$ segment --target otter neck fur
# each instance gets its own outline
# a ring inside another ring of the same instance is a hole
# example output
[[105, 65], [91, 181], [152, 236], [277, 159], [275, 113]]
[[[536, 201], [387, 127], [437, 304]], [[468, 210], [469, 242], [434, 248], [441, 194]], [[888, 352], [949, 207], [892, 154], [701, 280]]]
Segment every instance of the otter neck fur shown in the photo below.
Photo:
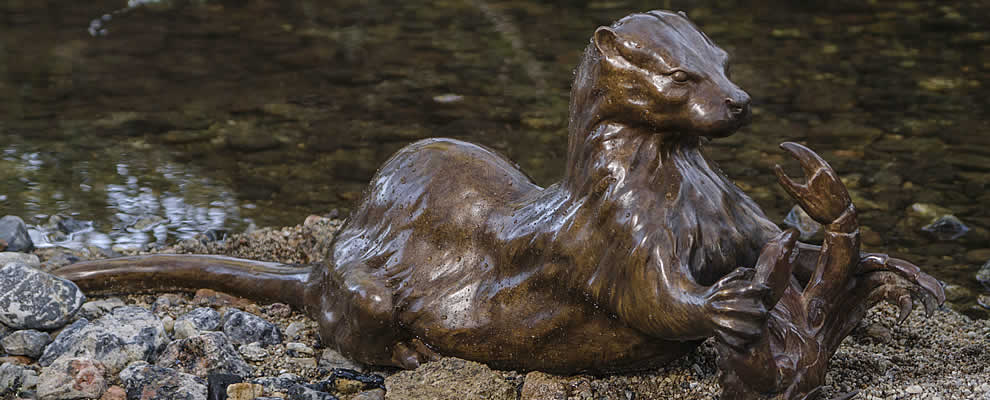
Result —
[[[590, 229], [613, 230], [614, 236], [594, 249], [570, 249], [596, 265], [575, 265], [563, 274], [572, 280], [572, 287], [582, 287], [597, 304], [605, 306], [624, 320], [649, 329], [655, 327], [659, 336], [679, 337], [692, 336], [685, 322], [684, 331], [674, 323], [661, 326], [647, 316], [624, 315], [635, 303], [656, 302], [660, 308], [676, 308], [661, 291], [676, 290], [695, 293], [700, 300], [704, 288], [737, 267], [754, 265], [763, 244], [780, 230], [767, 219], [761, 209], [704, 156], [703, 144], [708, 140], [692, 133], [657, 132], [648, 125], [619, 122], [634, 114], [611, 109], [607, 88], [596, 87], [600, 57], [592, 44], [577, 72], [570, 111], [568, 161], [563, 181], [547, 190], [559, 190], [564, 203], [579, 204], [577, 211], [568, 211], [562, 225]], [[688, 287], [664, 287], [666, 277], [673, 269], [692, 277], [695, 285]], [[582, 233], [563, 230], [558, 235], [589, 236]], [[562, 240], [567, 243], [577, 243], [581, 240]]]

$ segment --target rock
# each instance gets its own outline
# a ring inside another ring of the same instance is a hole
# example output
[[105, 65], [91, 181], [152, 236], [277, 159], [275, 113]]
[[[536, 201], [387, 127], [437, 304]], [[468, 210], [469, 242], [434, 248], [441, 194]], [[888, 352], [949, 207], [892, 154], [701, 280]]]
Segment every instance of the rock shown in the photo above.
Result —
[[[282, 303], [273, 303], [265, 308], [265, 314], [271, 317], [276, 318], [288, 318], [291, 316], [292, 310], [290, 306], [286, 304]], [[290, 327], [294, 324], [305, 326], [300, 322], [293, 322]]]
[[312, 356], [315, 352], [312, 348], [302, 343], [295, 342], [291, 342], [286, 344], [286, 350], [288, 355], [295, 357]]
[[970, 229], [957, 218], [952, 215], [945, 215], [928, 225], [923, 227], [922, 230], [929, 233], [939, 240], [947, 241], [950, 240], [954, 240], [966, 234]]
[[170, 316], [167, 315], [161, 318], [161, 319], [163, 327], [166, 333], [172, 333], [174, 330], [175, 320]]
[[223, 327], [223, 332], [227, 334], [231, 341], [236, 344], [244, 344], [254, 342], [259, 342], [264, 346], [282, 343], [281, 334], [277, 326], [255, 315], [236, 309], [229, 309], [224, 316]]
[[25, 387], [26, 376], [29, 369], [15, 363], [5, 362], [0, 367], [0, 398], [13, 398], [21, 389]]
[[10, 334], [10, 333], [14, 331], [2, 323], [0, 323], [0, 339]]
[[385, 389], [385, 385], [384, 378], [376, 374], [365, 374], [349, 369], [334, 369], [329, 379], [321, 384], [326, 391], [334, 390], [343, 394], [352, 394], [363, 390], [378, 389]]
[[[415, 370], [401, 371], [385, 379], [386, 390], [386, 399], [411, 399], [426, 398], [439, 400], [484, 399], [500, 399], [515, 400], [515, 388], [487, 366], [475, 362], [453, 358], [442, 358], [441, 360], [425, 363]], [[443, 384], [431, 384], [435, 382], [443, 382]]]
[[167, 337], [159, 318], [143, 308], [132, 306], [118, 307], [110, 313], [90, 323], [85, 319], [81, 319], [63, 330], [47, 348], [38, 362], [42, 365], [48, 365], [61, 357], [86, 357], [102, 362], [110, 373], [116, 373], [131, 362], [149, 360], [167, 343]]
[[307, 386], [300, 383], [300, 379], [296, 376], [289, 374], [284, 374], [278, 377], [264, 377], [251, 380], [251, 383], [255, 383], [263, 386], [266, 391], [282, 393], [286, 394], [288, 399], [299, 400], [338, 400], [337, 397], [325, 392]]
[[0, 270], [0, 322], [14, 329], [34, 329], [47, 330], [59, 328], [68, 323], [70, 319], [81, 307], [86, 297], [73, 282], [38, 270], [22, 263], [9, 263]]
[[92, 221], [80, 221], [68, 216], [56, 215], [52, 215], [49, 219], [47, 226], [47, 228], [57, 230], [66, 235], [91, 229], [92, 225]]
[[148, 364], [144, 362], [136, 362], [131, 364], [120, 373], [120, 378], [123, 383], [129, 399], [184, 400], [206, 400], [207, 392], [206, 383], [198, 377], [171, 369]]
[[905, 390], [906, 393], [913, 394], [919, 394], [923, 392], [923, 388], [921, 386], [917, 385], [910, 385], [912, 386], [908, 386]]
[[799, 205], [794, 205], [783, 221], [783, 224], [797, 229], [800, 233], [800, 238], [803, 240], [807, 240], [813, 237], [821, 228], [821, 224], [812, 219]]
[[[949, 284], [943, 288], [946, 297], [946, 301], [954, 303], [962, 303], [971, 299], [975, 295], [972, 291], [965, 287], [959, 285]], [[990, 280], [990, 270], [988, 270], [987, 277]]]
[[194, 322], [189, 320], [181, 320], [174, 323], [173, 328], [173, 337], [178, 340], [182, 339], [186, 339], [192, 337], [200, 335], [201, 333], [196, 327]]
[[564, 378], [540, 372], [536, 371], [527, 374], [521, 390], [520, 400], [527, 400], [550, 399], [557, 400], [567, 400], [569, 393], [569, 386]]
[[4, 266], [10, 263], [20, 263], [33, 268], [39, 268], [41, 265], [40, 259], [37, 255], [18, 252], [11, 252], [0, 252], [0, 267]]
[[0, 241], [6, 242], [6, 247], [0, 250], [11, 252], [27, 252], [32, 250], [34, 246], [27, 229], [26, 225], [22, 219], [16, 216], [7, 215], [0, 219]]
[[360, 392], [350, 399], [352, 400], [385, 400], [385, 390], [381, 389], [372, 389], [374, 390]]
[[43, 368], [39, 378], [37, 394], [44, 399], [99, 399], [108, 385], [104, 376], [107, 371], [104, 365], [98, 361], [85, 358], [64, 357], [59, 359], [48, 367]]
[[862, 333], [871, 338], [882, 343], [889, 343], [894, 340], [890, 329], [886, 326], [882, 324], [878, 323], [873, 323], [867, 326], [866, 326]]
[[990, 310], [990, 295], [981, 295], [977, 297], [977, 304], [982, 307], [986, 309]]
[[207, 376], [207, 388], [208, 386], [207, 396], [208, 400], [223, 400], [227, 395], [227, 387], [233, 384], [243, 382], [243, 378], [237, 375], [218, 373], [212, 373]]
[[219, 329], [221, 322], [221, 314], [212, 308], [206, 307], [201, 307], [193, 310], [178, 317], [176, 321], [189, 321], [193, 323], [195, 328], [200, 331], [213, 331]]
[[305, 324], [297, 321], [289, 324], [285, 331], [285, 335], [288, 340], [300, 340], [303, 336], [303, 332], [306, 328]]
[[116, 308], [126, 306], [122, 299], [115, 297], [110, 297], [110, 298], [88, 301], [83, 304], [80, 313], [81, 316], [91, 320], [97, 319], [110, 312]]
[[317, 359], [310, 357], [290, 357], [286, 359], [286, 365], [296, 370], [316, 369], [317, 365]]
[[100, 400], [126, 400], [126, 391], [120, 386], [113, 385], [107, 388]]
[[321, 356], [318, 362], [319, 367], [330, 369], [347, 369], [359, 371], [363, 371], [365, 367], [345, 357], [338, 352], [330, 348], [326, 348], [322, 352]]
[[269, 355], [267, 351], [257, 342], [251, 342], [253, 343], [246, 344], [239, 346], [238, 350], [241, 355], [246, 359], [252, 361], [263, 361]]
[[263, 386], [258, 384], [248, 383], [234, 383], [226, 387], [226, 392], [228, 400], [253, 400], [263, 394]]
[[205, 376], [210, 373], [221, 373], [242, 376], [250, 376], [253, 372], [253, 368], [242, 359], [224, 333], [218, 332], [208, 332], [203, 334], [169, 343], [157, 360], [156, 365], [163, 367], [172, 368], [182, 372], [200, 376]]
[[45, 347], [51, 342], [51, 338], [47, 333], [38, 331], [33, 330], [22, 330], [14, 332], [0, 340], [0, 344], [8, 354], [17, 355], [22, 355], [34, 358], [40, 357]]
[[990, 289], [990, 260], [988, 260], [977, 272], [975, 276], [976, 280], [982, 284], [985, 288]]

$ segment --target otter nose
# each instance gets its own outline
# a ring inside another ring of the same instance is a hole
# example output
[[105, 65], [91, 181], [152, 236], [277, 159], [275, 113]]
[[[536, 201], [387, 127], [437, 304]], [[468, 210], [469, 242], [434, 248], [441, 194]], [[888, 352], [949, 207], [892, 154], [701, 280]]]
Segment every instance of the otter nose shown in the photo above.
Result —
[[750, 98], [748, 94], [742, 93], [743, 94], [734, 97], [730, 97], [726, 98], [726, 101], [730, 114], [735, 117], [741, 117], [747, 115], [749, 111]]

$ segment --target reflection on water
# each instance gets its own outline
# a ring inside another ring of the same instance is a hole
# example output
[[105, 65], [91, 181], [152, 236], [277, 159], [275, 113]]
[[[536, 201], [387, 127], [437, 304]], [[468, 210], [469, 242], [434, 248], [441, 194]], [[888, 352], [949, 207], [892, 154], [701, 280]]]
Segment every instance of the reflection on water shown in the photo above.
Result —
[[[774, 163], [789, 163], [775, 144], [785, 140], [803, 141], [824, 155], [844, 178], [861, 211], [867, 248], [882, 248], [915, 261], [938, 276], [978, 294], [984, 290], [972, 276], [990, 254], [990, 142], [988, 85], [990, 73], [990, 5], [986, 2], [921, 0], [892, 2], [698, 1], [580, 1], [446, 0], [395, 2], [368, 0], [297, 1], [175, 0], [151, 1], [31, 2], [14, 0], [0, 6], [0, 108], [0, 214], [15, 214], [43, 226], [56, 213], [95, 223], [91, 231], [69, 235], [73, 241], [103, 246], [160, 243], [218, 227], [241, 230], [252, 220], [265, 227], [299, 223], [308, 214], [349, 208], [379, 165], [398, 148], [421, 137], [446, 136], [480, 142], [507, 154], [542, 185], [554, 181], [562, 171], [569, 87], [575, 65], [594, 28], [629, 13], [658, 7], [684, 10], [733, 57], [733, 79], [754, 97], [754, 123], [735, 136], [713, 142], [708, 153], [778, 221], [794, 204], [776, 184], [771, 170]], [[954, 215], [971, 229], [957, 240], [939, 241], [920, 230], [933, 217], [912, 210]]]

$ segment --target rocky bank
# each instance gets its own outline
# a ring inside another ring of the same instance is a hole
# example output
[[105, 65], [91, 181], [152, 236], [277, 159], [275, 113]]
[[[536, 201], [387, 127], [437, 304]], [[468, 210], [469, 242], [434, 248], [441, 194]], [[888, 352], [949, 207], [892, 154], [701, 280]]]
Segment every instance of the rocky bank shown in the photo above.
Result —
[[[12, 257], [0, 270], [0, 317], [0, 342], [7, 356], [0, 358], [0, 398], [181, 399], [273, 399], [716, 399], [719, 388], [714, 348], [707, 344], [663, 369], [633, 374], [602, 376], [555, 376], [539, 372], [497, 371], [478, 363], [447, 357], [409, 372], [357, 365], [319, 344], [315, 322], [283, 304], [262, 304], [203, 289], [195, 293], [128, 293], [125, 287], [112, 294], [77, 293], [72, 285], [43, 272], [67, 263], [106, 256], [103, 251], [84, 252], [45, 247], [33, 251], [38, 257]], [[875, 308], [835, 354], [828, 377], [830, 397], [858, 389], [860, 399], [990, 399], [990, 320], [972, 320], [944, 306], [929, 319], [917, 312], [903, 324], [895, 325], [895, 308], [884, 306]], [[204, 237], [149, 252], [218, 254], [288, 263], [306, 263], [321, 260], [340, 221], [312, 216], [301, 225], [277, 229], [263, 229], [217, 241]], [[44, 287], [47, 292], [40, 296], [32, 287]]]

